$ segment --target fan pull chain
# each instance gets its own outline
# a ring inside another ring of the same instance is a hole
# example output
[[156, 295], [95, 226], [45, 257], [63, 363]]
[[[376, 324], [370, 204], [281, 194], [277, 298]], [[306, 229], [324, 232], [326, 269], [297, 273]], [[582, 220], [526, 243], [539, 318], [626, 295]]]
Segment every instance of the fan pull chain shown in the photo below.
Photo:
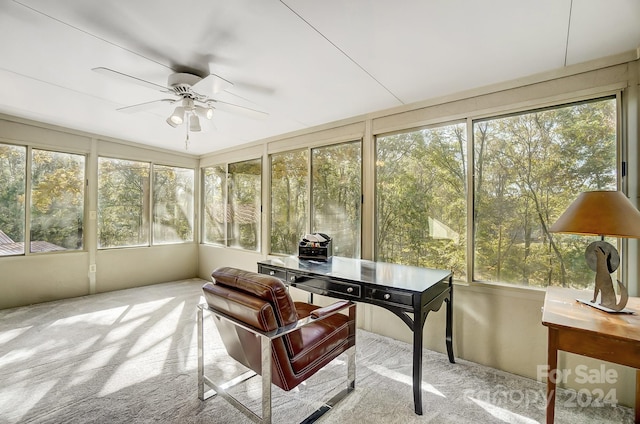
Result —
[[188, 121], [186, 126], [185, 124], [186, 130], [185, 148], [185, 150], [188, 150], [189, 146], [189, 141], [190, 143], [189, 136], [189, 126]]

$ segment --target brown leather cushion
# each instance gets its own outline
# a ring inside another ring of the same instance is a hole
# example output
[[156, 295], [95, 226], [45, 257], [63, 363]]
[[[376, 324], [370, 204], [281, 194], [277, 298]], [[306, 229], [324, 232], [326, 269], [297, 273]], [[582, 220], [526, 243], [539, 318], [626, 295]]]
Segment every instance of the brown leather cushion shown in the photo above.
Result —
[[[353, 343], [349, 343], [349, 339], [351, 334], [349, 317], [342, 314], [336, 314], [309, 324], [302, 327], [295, 333], [300, 343], [294, 346], [294, 354], [290, 359], [291, 365], [295, 373], [299, 373], [304, 371], [306, 367], [333, 352], [337, 350], [345, 350], [344, 346], [348, 347]], [[296, 306], [300, 308], [299, 313], [309, 313], [313, 310], [318, 308], [317, 306], [296, 302]], [[355, 330], [355, 323], [353, 323], [353, 330]]]
[[202, 288], [207, 302], [210, 307], [215, 310], [221, 312], [258, 329], [266, 332], [276, 330], [278, 326], [272, 306], [269, 302], [236, 290], [216, 284], [207, 283]]
[[265, 300], [273, 305], [276, 318], [280, 326], [285, 326], [296, 322], [298, 318], [294, 304], [287, 291], [283, 282], [275, 277], [229, 267], [222, 267], [212, 271], [212, 276], [216, 283], [236, 289]]

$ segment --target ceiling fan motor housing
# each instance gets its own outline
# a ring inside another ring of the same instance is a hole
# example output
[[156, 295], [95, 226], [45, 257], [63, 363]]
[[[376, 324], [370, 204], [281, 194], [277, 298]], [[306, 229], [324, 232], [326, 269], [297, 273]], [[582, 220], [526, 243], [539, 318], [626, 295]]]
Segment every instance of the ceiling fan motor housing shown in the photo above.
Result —
[[192, 86], [199, 82], [202, 78], [196, 75], [185, 73], [173, 73], [168, 78], [168, 86], [178, 95], [191, 95], [195, 94], [192, 90]]

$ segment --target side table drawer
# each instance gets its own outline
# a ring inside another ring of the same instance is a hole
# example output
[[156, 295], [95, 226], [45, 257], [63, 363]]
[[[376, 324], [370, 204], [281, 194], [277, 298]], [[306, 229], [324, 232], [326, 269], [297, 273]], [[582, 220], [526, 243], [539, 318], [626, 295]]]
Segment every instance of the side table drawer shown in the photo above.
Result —
[[370, 300], [374, 300], [378, 302], [392, 303], [397, 304], [409, 306], [413, 306], [413, 298], [412, 294], [395, 290], [381, 289], [367, 288], [365, 294], [365, 298]]

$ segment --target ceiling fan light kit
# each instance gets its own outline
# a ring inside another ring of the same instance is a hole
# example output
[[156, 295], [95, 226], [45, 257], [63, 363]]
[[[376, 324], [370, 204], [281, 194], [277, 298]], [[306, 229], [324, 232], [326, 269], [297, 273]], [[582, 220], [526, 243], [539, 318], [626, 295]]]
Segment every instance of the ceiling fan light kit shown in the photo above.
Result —
[[201, 128], [199, 119], [197, 115], [193, 114], [190, 117], [189, 126], [189, 130], [193, 132], [199, 132], [202, 130]]
[[175, 127], [182, 124], [184, 121], [185, 110], [186, 110], [184, 106], [180, 106], [176, 107], [173, 113], [168, 117], [167, 122], [173, 127]]
[[167, 124], [174, 128], [185, 123], [186, 133], [185, 148], [188, 148], [189, 140], [189, 132], [201, 132], [200, 118], [211, 120], [214, 114], [214, 106], [220, 107], [231, 112], [239, 112], [251, 117], [260, 117], [267, 116], [264, 112], [214, 99], [210, 96], [234, 86], [230, 82], [214, 74], [210, 74], [203, 78], [197, 75], [188, 73], [176, 73], [169, 75], [166, 87], [107, 68], [99, 67], [92, 71], [122, 79], [178, 97], [177, 99], [161, 99], [117, 109], [123, 112], [138, 112], [167, 102], [173, 104], [182, 100], [181, 105], [177, 106], [172, 113], [166, 120]]

